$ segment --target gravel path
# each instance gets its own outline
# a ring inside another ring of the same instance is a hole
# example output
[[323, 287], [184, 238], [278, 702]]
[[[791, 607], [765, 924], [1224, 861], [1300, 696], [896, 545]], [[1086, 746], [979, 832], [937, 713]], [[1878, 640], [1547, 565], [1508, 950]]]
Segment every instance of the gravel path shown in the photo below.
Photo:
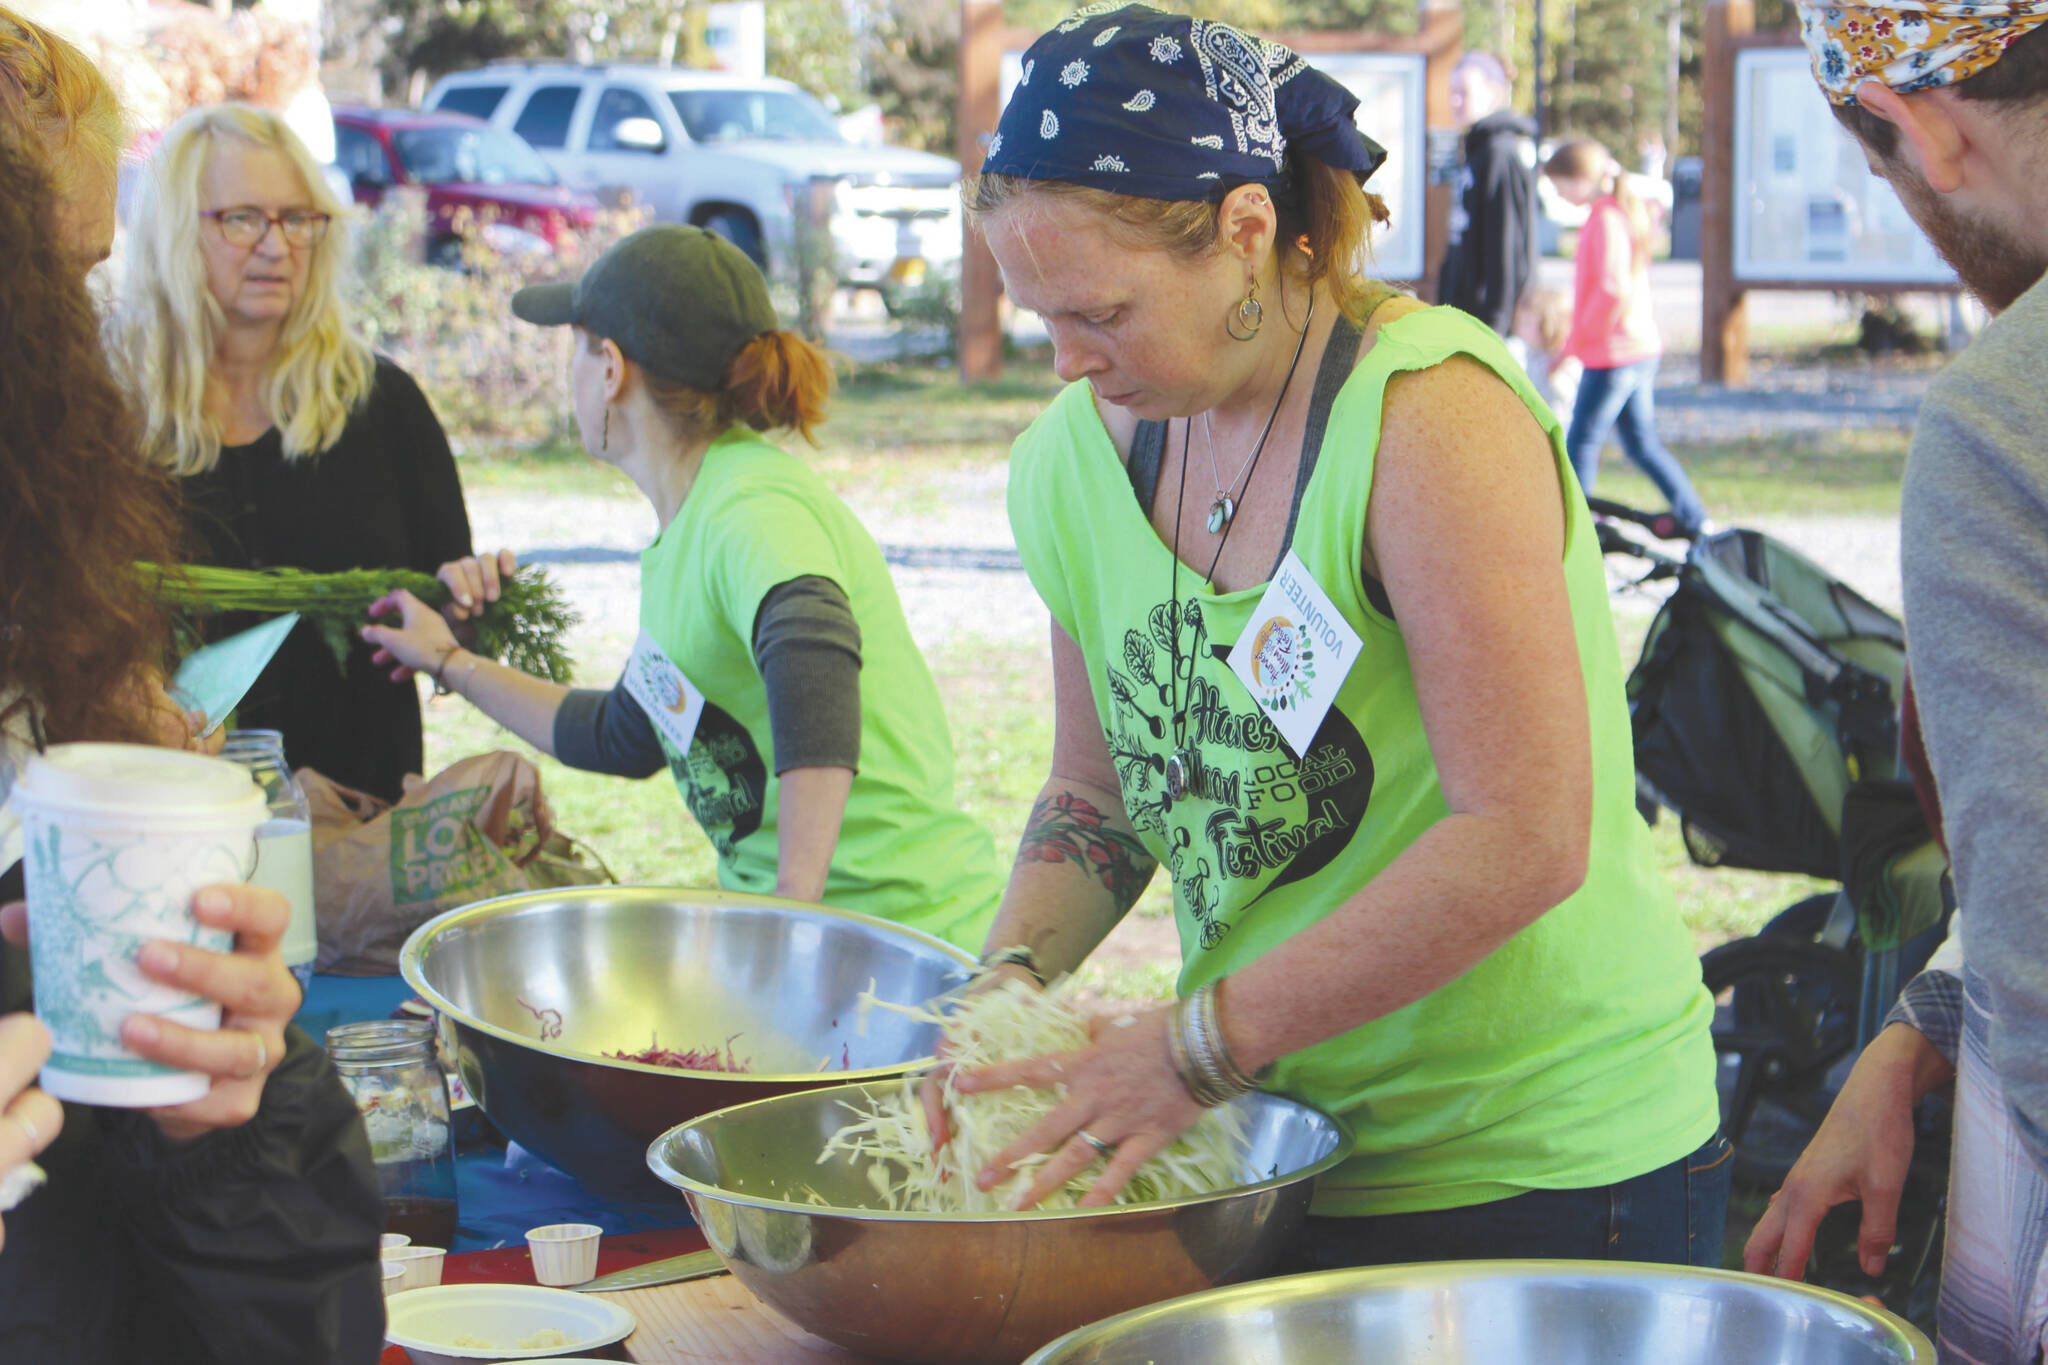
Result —
[[1700, 383], [1697, 356], [1668, 356], [1660, 367], [1654, 396], [1659, 433], [1668, 441], [1684, 444], [1716, 444], [1754, 437], [1805, 435], [1853, 429], [1910, 430], [1934, 371], [1841, 367], [1785, 367], [1759, 362], [1752, 367], [1750, 387], [1740, 391]]

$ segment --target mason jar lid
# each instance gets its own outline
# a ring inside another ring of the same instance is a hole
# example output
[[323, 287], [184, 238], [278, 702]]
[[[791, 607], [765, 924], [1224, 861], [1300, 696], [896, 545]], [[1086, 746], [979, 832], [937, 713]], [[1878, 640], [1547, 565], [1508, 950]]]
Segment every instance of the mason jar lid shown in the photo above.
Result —
[[231, 744], [239, 742], [253, 743], [260, 742], [281, 748], [285, 739], [281, 730], [258, 728], [234, 728], [226, 732], [225, 742]]
[[425, 1020], [374, 1020], [341, 1024], [326, 1030], [326, 1049], [337, 1064], [386, 1065], [424, 1060], [433, 1057], [434, 1026]]
[[284, 750], [282, 732], [271, 730], [231, 730], [226, 735], [222, 751], [222, 757], [234, 759], [259, 756], [271, 757], [282, 761]]

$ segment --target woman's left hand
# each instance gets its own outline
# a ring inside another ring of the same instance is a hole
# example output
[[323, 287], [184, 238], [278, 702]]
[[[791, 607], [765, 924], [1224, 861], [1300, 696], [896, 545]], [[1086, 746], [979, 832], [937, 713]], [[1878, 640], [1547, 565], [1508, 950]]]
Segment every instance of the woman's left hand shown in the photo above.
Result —
[[399, 625], [378, 624], [361, 627], [361, 638], [376, 647], [371, 663], [379, 667], [392, 666], [392, 681], [405, 681], [418, 672], [436, 678], [447, 661], [460, 647], [455, 635], [442, 616], [405, 589], [397, 589], [369, 606], [368, 613], [373, 619], [397, 614]]
[[1205, 1110], [1193, 1100], [1174, 1069], [1168, 1037], [1173, 1007], [1164, 1004], [1138, 1013], [1096, 1017], [1091, 1023], [1092, 1045], [1075, 1052], [1006, 1063], [959, 1074], [954, 1083], [965, 1094], [1020, 1085], [1046, 1091], [1064, 1083], [1067, 1098], [978, 1173], [977, 1184], [986, 1191], [1012, 1178], [1014, 1164], [1035, 1153], [1049, 1153], [1017, 1207], [1032, 1208], [1103, 1156], [1089, 1138], [1111, 1148], [1105, 1170], [1079, 1202], [1083, 1207], [1107, 1205], [1138, 1169], [1199, 1119]]
[[470, 556], [441, 565], [435, 576], [451, 590], [452, 600], [440, 610], [451, 625], [458, 625], [479, 615], [486, 604], [497, 601], [501, 595], [503, 580], [512, 576], [517, 567], [516, 555], [508, 548], [502, 548], [494, 555]]
[[[204, 1097], [181, 1105], [148, 1110], [168, 1138], [180, 1141], [246, 1123], [257, 1111], [268, 1076], [285, 1054], [284, 1030], [302, 1002], [298, 984], [279, 956], [279, 944], [291, 918], [288, 900], [275, 890], [242, 884], [203, 887], [193, 898], [193, 914], [203, 925], [234, 932], [234, 947], [224, 953], [162, 940], [147, 942], [137, 955], [137, 965], [151, 980], [198, 994], [224, 1006], [219, 1030], [197, 1030], [151, 1014], [130, 1014], [121, 1025], [121, 1041], [130, 1051], [165, 1065], [212, 1075], [212, 1087]], [[0, 911], [0, 929], [17, 945], [27, 944], [27, 906], [17, 902]]]

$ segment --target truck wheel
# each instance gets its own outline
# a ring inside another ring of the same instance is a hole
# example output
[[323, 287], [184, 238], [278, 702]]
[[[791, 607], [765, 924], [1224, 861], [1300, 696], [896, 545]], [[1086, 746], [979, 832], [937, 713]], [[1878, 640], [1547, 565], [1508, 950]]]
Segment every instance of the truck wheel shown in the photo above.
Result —
[[740, 248], [758, 267], [766, 268], [765, 250], [760, 229], [749, 215], [737, 210], [720, 210], [709, 215], [700, 222], [699, 226], [724, 238]]

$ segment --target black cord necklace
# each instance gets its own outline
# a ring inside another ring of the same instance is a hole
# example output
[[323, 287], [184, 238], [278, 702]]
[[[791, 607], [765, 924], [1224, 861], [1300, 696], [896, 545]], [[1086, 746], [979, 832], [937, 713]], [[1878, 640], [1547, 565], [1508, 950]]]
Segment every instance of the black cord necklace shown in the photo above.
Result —
[[[1178, 592], [1179, 551], [1192, 419], [1186, 417], [1183, 421], [1183, 448], [1177, 495], [1173, 542], [1169, 615], [1171, 654], [1170, 708], [1174, 749], [1165, 763], [1165, 790], [1167, 806], [1182, 799], [1189, 793], [1194, 775], [1194, 758], [1186, 741], [1187, 709], [1181, 693], [1179, 640], [1183, 615]], [[1256, 468], [1297, 369], [1313, 319], [1315, 297], [1312, 291], [1303, 327], [1281, 389], [1250, 458], [1244, 481], [1244, 494], [1247, 498]], [[1227, 516], [1204, 580], [1211, 581], [1235, 521]], [[1189, 658], [1191, 694], [1193, 656]]]

